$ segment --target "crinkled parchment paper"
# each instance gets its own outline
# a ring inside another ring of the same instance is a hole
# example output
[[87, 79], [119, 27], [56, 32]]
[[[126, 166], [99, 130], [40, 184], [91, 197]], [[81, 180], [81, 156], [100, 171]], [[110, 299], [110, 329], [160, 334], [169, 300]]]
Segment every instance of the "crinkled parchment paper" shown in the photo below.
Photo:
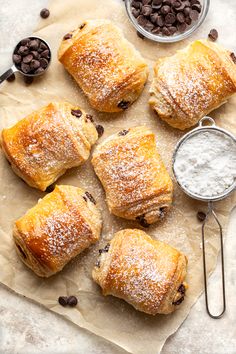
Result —
[[[207, 206], [203, 203], [191, 200], [175, 185], [174, 204], [172, 210], [164, 221], [149, 228], [147, 232], [153, 237], [165, 241], [184, 252], [189, 258], [188, 277], [189, 288], [185, 301], [176, 313], [166, 316], [162, 315], [154, 317], [140, 313], [121, 300], [111, 297], [103, 297], [98, 286], [91, 280], [91, 271], [99, 248], [98, 244], [86, 251], [71, 262], [61, 273], [46, 280], [37, 277], [21, 263], [16, 254], [12, 240], [12, 227], [14, 220], [20, 217], [45, 194], [26, 186], [12, 171], [2, 154], [0, 154], [0, 235], [1, 239], [0, 254], [0, 281], [15, 291], [42, 304], [73, 322], [113, 342], [132, 353], [156, 353], [160, 351], [167, 337], [174, 333], [184, 320], [203, 288], [201, 248], [201, 224], [197, 221], [196, 214], [197, 210], [206, 210]], [[9, 126], [34, 110], [53, 100], [67, 100], [82, 107], [95, 116], [97, 121], [105, 126], [105, 133], [101, 140], [113, 133], [129, 127], [142, 124], [151, 127], [156, 134], [158, 147], [164, 161], [171, 172], [171, 158], [174, 146], [183, 133], [169, 127], [159, 120], [149, 108], [147, 102], [149, 96], [148, 92], [152, 75], [152, 69], [148, 82], [142, 95], [132, 107], [122, 114], [101, 114], [92, 110], [83, 94], [57, 60], [56, 53], [62, 36], [88, 18], [110, 18], [123, 29], [126, 36], [141, 52], [148, 62], [151, 69], [156, 58], [174, 53], [175, 50], [186, 45], [189, 40], [171, 45], [160, 45], [138, 38], [126, 15], [123, 2], [118, 3], [112, 0], [53, 0], [50, 7], [51, 15], [47, 20], [41, 21], [36, 34], [46, 39], [52, 47], [53, 61], [47, 74], [27, 87], [20, 78], [14, 82], [2, 85], [0, 93], [0, 120], [1, 128]], [[104, 223], [100, 245], [111, 239], [114, 232], [126, 227], [138, 227], [136, 223], [123, 220], [109, 215], [102, 188], [94, 173], [89, 161], [84, 165], [67, 172], [57, 183], [62, 184], [70, 184], [83, 187], [94, 195], [102, 211]], [[236, 133], [236, 123], [233, 111], [236, 101], [235, 97], [211, 116], [217, 117], [217, 124]], [[208, 229], [207, 244], [208, 274], [214, 269], [219, 248], [215, 225], [211, 224]], [[215, 208], [225, 229], [230, 211], [236, 201], [235, 195], [231, 195], [227, 200], [216, 203]], [[77, 295], [79, 302], [76, 308], [64, 308], [57, 304], [58, 295]], [[205, 37], [220, 12], [220, 2], [218, 2], [218, 10], [213, 20], [211, 12], [202, 28], [191, 39]], [[223, 44], [230, 46], [231, 39], [228, 35]], [[205, 308], [201, 309], [205, 316]]]

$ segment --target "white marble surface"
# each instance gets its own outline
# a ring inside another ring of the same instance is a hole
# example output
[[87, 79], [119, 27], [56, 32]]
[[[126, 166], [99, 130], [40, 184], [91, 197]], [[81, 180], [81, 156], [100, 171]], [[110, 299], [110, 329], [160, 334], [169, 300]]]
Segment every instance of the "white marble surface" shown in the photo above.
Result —
[[[73, 325], [57, 315], [38, 305], [13, 293], [4, 287], [0, 285], [0, 354], [34, 354], [38, 353], [45, 354], [60, 354], [111, 353], [115, 354], [124, 353], [122, 349], [88, 332]], [[176, 333], [168, 339], [161, 354], [194, 354], [198, 352], [204, 354], [219, 354], [223, 353], [232, 354], [236, 353], [236, 300], [235, 296], [236, 288], [236, 239], [235, 235], [236, 225], [236, 210], [235, 208], [231, 218], [230, 228], [225, 243], [227, 298], [227, 312], [221, 320], [213, 320], [206, 315], [203, 295], [192, 309], [187, 319]], [[15, 43], [21, 38], [30, 34], [38, 20], [40, 9], [47, 5], [47, 0], [0, 0], [0, 73], [9, 67], [11, 60], [11, 53]], [[210, 293], [213, 303], [217, 304], [219, 296], [219, 273], [217, 270], [210, 279]], [[236, 0], [227, 0], [234, 6], [236, 11]], [[231, 34], [235, 36], [236, 27]], [[215, 0], [211, 0], [213, 5]]]

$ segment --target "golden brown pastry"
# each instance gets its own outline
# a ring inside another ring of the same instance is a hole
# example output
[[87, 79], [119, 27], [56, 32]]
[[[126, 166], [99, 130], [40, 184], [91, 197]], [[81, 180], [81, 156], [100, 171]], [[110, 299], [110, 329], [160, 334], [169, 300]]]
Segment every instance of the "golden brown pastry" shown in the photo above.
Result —
[[92, 161], [95, 171], [101, 182], [106, 192], [106, 198], [110, 212], [118, 216], [132, 220], [138, 219], [140, 223], [144, 227], [162, 218], [169, 208], [172, 202], [172, 197], [173, 187], [171, 179], [166, 169], [156, 148], [155, 136], [147, 127], [141, 126], [122, 131], [117, 134], [111, 136], [97, 147], [93, 155]]
[[1, 146], [15, 173], [21, 177], [27, 184], [43, 191], [61, 176], [68, 169], [79, 165], [88, 159], [91, 147], [97, 140], [98, 134], [90, 115], [86, 115], [84, 111], [77, 107], [65, 102], [60, 102], [56, 103], [50, 103], [46, 106], [34, 112], [11, 127], [3, 130], [1, 136]]
[[166, 121], [169, 125], [182, 130], [193, 126], [203, 117], [226, 102], [231, 95], [236, 92], [236, 66], [231, 57], [229, 52], [217, 44], [204, 40], [197, 40], [192, 43], [182, 50], [177, 51], [175, 55], [159, 59], [156, 63], [154, 69], [154, 77], [150, 92], [151, 96], [149, 102], [152, 107], [158, 114], [160, 118]]
[[24, 263], [30, 268], [39, 276], [44, 277], [48, 277], [60, 271], [69, 261], [98, 240], [100, 235], [102, 222], [100, 213], [95, 204], [96, 203], [92, 196], [88, 193], [79, 188], [67, 185], [57, 185], [53, 192], [48, 194], [42, 199], [22, 217], [16, 221], [14, 226], [13, 235], [16, 246], [17, 252]]
[[126, 301], [138, 310], [152, 315], [161, 314], [168, 314], [174, 311], [184, 299], [185, 292], [187, 285], [184, 281], [186, 275], [187, 259], [182, 253], [167, 244], [152, 239], [144, 232], [140, 230], [125, 229], [116, 233], [110, 243], [100, 250], [100, 255], [92, 274], [93, 278], [101, 287], [103, 291], [103, 295], [113, 295]]
[[121, 31], [113, 23], [108, 20], [90, 20], [85, 22], [78, 29], [65, 35], [58, 51], [58, 59], [77, 82], [89, 100], [90, 104], [97, 110], [107, 112], [118, 112], [128, 108], [139, 96], [143, 88], [148, 76], [148, 67], [144, 60], [134, 46], [125, 39]]

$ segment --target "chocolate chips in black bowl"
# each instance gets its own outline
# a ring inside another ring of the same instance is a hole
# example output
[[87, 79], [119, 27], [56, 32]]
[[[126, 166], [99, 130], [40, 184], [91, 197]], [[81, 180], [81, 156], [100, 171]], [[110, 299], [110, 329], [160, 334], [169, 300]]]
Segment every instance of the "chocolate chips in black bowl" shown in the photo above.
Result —
[[12, 59], [15, 66], [21, 73], [25, 75], [31, 77], [41, 75], [47, 70], [50, 64], [51, 58], [51, 51], [49, 46], [46, 41], [38, 37], [27, 37], [20, 41], [15, 48]]
[[139, 37], [143, 38], [145, 37], [154, 41], [161, 42], [176, 42], [188, 37], [190, 35], [202, 24], [208, 12], [210, 0], [125, 0], [127, 13], [132, 23], [136, 29]]

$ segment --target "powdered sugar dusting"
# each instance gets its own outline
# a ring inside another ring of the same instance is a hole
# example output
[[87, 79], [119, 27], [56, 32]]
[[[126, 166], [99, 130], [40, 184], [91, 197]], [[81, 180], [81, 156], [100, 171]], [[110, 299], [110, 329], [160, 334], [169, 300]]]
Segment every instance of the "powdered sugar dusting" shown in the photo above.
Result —
[[160, 305], [169, 289], [173, 284], [175, 272], [177, 268], [178, 252], [166, 245], [157, 241], [153, 241], [143, 231], [133, 230], [132, 234], [130, 230], [125, 230], [116, 234], [113, 239], [111, 249], [106, 257], [111, 257], [111, 261], [105, 283], [105, 288], [111, 294], [122, 298], [129, 302], [134, 306], [142, 310], [153, 314], [157, 313]]
[[94, 156], [93, 162], [95, 170], [102, 182], [107, 193], [107, 198], [114, 206], [126, 206], [145, 199], [154, 197], [162, 192], [170, 192], [171, 186], [168, 186], [170, 179], [157, 152], [154, 135], [145, 127], [139, 127], [135, 128], [131, 128], [128, 134], [124, 136], [114, 136], [106, 141]]

